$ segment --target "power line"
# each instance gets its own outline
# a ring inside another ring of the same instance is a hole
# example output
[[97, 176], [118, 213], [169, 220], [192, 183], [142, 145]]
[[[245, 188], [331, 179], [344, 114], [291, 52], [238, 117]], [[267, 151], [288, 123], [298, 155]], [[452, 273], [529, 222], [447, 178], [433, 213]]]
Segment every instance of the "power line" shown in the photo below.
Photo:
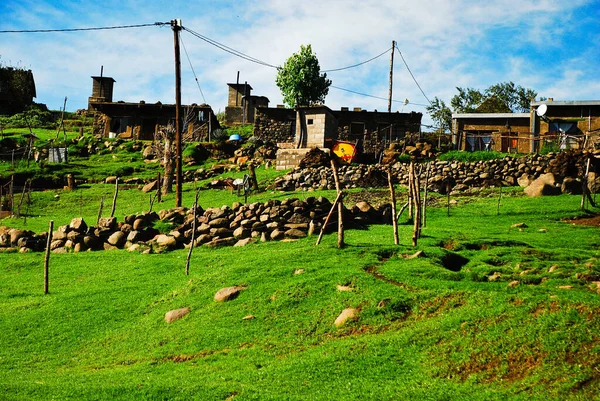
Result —
[[[388, 100], [388, 98], [381, 97], [373, 95], [363, 93], [343, 88], [337, 86], [331, 85], [332, 88], [344, 91], [363, 96], [382, 100]], [[417, 105], [418, 106], [427, 107], [427, 105], [415, 103], [413, 103], [409, 101], [407, 104]], [[405, 101], [396, 100], [392, 99], [392, 102], [400, 103], [404, 103]]]
[[216, 41], [205, 36], [199, 33], [195, 32], [188, 28], [182, 26], [182, 29], [188, 32], [194, 36], [222, 50], [226, 52], [246, 60], [254, 63], [273, 68], [278, 69], [278, 67], [250, 56]]
[[155, 23], [131, 25], [112, 26], [102, 27], [78, 28], [54, 29], [23, 30], [0, 30], [0, 33], [40, 33], [63, 32], [88, 31], [101, 30], [123, 29], [128, 28], [136, 28], [152, 26], [157, 26], [170, 25], [170, 23], [156, 22]]
[[405, 65], [407, 69], [414, 81], [417, 86], [423, 95], [427, 100], [431, 105], [431, 102], [428, 97], [427, 97], [419, 84], [414, 76], [407, 63], [398, 47], [396, 45], [396, 50], [397, 50]]
[[388, 52], [391, 48], [392, 47], [390, 47], [383, 52], [376, 56], [372, 58], [354, 65], [349, 66], [340, 68], [324, 70], [321, 70], [321, 72], [331, 72], [340, 71], [360, 66], [372, 61], [382, 56]]
[[200, 86], [199, 81], [197, 77], [193, 67], [185, 45], [181, 36], [179, 36], [179, 40], [180, 40], [187, 58], [191, 69], [200, 92], [202, 97], [205, 104], [207, 103], [202, 90]]

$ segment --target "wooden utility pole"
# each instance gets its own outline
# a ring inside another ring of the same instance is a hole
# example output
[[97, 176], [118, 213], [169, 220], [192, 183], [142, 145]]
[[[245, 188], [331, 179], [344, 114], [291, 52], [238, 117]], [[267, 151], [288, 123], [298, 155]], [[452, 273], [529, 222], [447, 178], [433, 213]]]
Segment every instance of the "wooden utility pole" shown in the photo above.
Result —
[[175, 105], [176, 109], [175, 116], [176, 122], [175, 126], [176, 130], [175, 134], [176, 144], [176, 207], [181, 207], [182, 203], [182, 150], [181, 127], [180, 108], [181, 110], [181, 66], [180, 57], [179, 34], [182, 28], [181, 21], [180, 19], [171, 20], [171, 24], [174, 34], [175, 67]]
[[389, 84], [389, 88], [388, 109], [388, 113], [391, 113], [392, 98], [393, 78], [393, 72], [394, 54], [396, 45], [396, 41], [392, 41], [392, 47], [390, 63]]
[[388, 179], [388, 183], [390, 191], [391, 202], [392, 212], [392, 220], [394, 240], [395, 245], [399, 245], [398, 226], [396, 216], [396, 201], [395, 190], [393, 185], [391, 168], [388, 168], [387, 171]]

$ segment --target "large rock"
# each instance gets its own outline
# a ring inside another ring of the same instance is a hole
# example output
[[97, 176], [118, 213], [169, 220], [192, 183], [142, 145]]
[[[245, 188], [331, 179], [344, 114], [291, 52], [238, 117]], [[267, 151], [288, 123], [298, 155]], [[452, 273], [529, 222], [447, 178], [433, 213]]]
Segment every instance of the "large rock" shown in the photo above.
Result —
[[156, 190], [158, 186], [158, 181], [156, 180], [153, 181], [143, 186], [142, 191], [142, 192], [146, 193]]
[[157, 244], [161, 247], [172, 249], [176, 247], [177, 243], [176, 239], [172, 236], [167, 235], [163, 234], [159, 234], [155, 239]]
[[577, 195], [582, 194], [583, 190], [583, 186], [582, 183], [574, 178], [570, 177], [565, 177], [563, 180], [561, 187], [561, 192], [567, 194], [572, 194]]
[[69, 226], [72, 230], [77, 232], [80, 233], [84, 233], [87, 231], [88, 227], [83, 218], [73, 218]]
[[228, 287], [220, 289], [214, 296], [214, 300], [218, 302], [223, 302], [232, 300], [238, 297], [238, 296], [243, 289], [244, 291], [244, 287], [238, 286], [234, 286], [232, 287]]
[[536, 197], [550, 195], [556, 195], [560, 193], [560, 188], [555, 187], [555, 179], [553, 173], [547, 173], [542, 175], [532, 182], [529, 186], [524, 189], [525, 194], [529, 197]]
[[165, 321], [168, 323], [178, 320], [182, 318], [191, 312], [191, 309], [188, 307], [184, 307], [186, 308], [182, 308], [174, 310], [168, 311], [165, 315]]
[[117, 221], [115, 217], [103, 217], [99, 219], [98, 223], [98, 227], [101, 228], [106, 228], [111, 230], [115, 230], [117, 225]]
[[359, 310], [355, 308], [346, 308], [348, 309], [344, 309], [341, 313], [336, 319], [334, 323], [335, 327], [340, 327], [350, 320], [355, 320], [357, 319], [359, 314]]
[[109, 244], [118, 248], [122, 247], [126, 241], [127, 235], [120, 231], [116, 231], [108, 237], [107, 241]]

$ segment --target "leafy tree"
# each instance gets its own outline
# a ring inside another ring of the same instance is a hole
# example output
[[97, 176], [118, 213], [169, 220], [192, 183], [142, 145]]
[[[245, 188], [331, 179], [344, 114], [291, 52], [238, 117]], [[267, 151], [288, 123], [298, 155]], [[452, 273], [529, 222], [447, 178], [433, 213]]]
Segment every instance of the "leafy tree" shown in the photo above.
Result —
[[436, 126], [436, 131], [441, 132], [445, 132], [451, 129], [452, 112], [449, 107], [446, 106], [445, 102], [437, 97], [435, 97], [429, 106], [426, 107], [426, 110], [432, 119]]
[[301, 45], [299, 52], [294, 54], [287, 59], [283, 67], [278, 68], [276, 83], [283, 95], [283, 100], [289, 107], [293, 108], [301, 106], [309, 106], [318, 103], [323, 103], [328, 91], [331, 82], [325, 73], [321, 74], [318, 60], [316, 56], [312, 51], [311, 44], [305, 46]]
[[472, 88], [465, 88], [457, 87], [458, 94], [453, 97], [451, 101], [451, 107], [455, 113], [468, 113], [485, 112], [489, 113], [514, 112], [525, 112], [529, 110], [531, 101], [538, 95], [534, 90], [517, 85], [511, 81], [496, 84], [489, 87], [482, 92]]

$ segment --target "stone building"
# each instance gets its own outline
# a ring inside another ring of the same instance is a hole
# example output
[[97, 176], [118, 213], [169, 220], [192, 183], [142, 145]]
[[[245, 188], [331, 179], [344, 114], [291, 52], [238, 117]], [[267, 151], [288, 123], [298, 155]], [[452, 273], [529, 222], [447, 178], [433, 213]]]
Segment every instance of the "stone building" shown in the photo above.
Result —
[[[160, 102], [149, 104], [143, 101], [135, 103], [121, 101], [113, 102], [113, 85], [116, 81], [109, 77], [92, 77], [93, 81], [92, 95], [88, 100], [88, 110], [94, 113], [94, 134], [99, 134], [104, 137], [116, 137], [145, 140], [153, 140], [160, 127], [166, 126], [170, 123], [175, 124], [176, 108], [174, 104], [164, 104]], [[192, 105], [181, 105], [182, 127], [183, 140], [194, 141], [208, 140], [209, 133], [221, 127], [210, 105]]]
[[296, 110], [280, 107], [276, 108], [258, 107], [254, 127], [254, 135], [260, 139], [277, 143], [280, 150], [278, 154], [278, 168], [283, 169], [291, 168], [301, 160], [302, 153], [306, 153], [311, 148], [315, 147], [330, 150], [337, 141], [347, 141], [357, 145], [360, 161], [373, 161], [390, 142], [402, 139], [409, 133], [420, 132], [421, 113], [403, 113], [371, 112], [357, 108], [350, 110], [346, 107], [339, 110], [332, 110], [325, 105], [307, 107], [301, 107]]
[[453, 114], [453, 139], [456, 149], [468, 151], [495, 151], [509, 153], [526, 153], [530, 152], [531, 135], [530, 132], [530, 113], [466, 113], [462, 114]]
[[255, 120], [255, 111], [257, 107], [268, 107], [269, 99], [263, 96], [259, 96], [251, 95], [252, 87], [246, 83], [242, 84], [236, 83], [228, 83], [229, 90], [228, 95], [228, 104], [225, 109], [225, 124], [229, 126], [243, 124], [252, 124]]

